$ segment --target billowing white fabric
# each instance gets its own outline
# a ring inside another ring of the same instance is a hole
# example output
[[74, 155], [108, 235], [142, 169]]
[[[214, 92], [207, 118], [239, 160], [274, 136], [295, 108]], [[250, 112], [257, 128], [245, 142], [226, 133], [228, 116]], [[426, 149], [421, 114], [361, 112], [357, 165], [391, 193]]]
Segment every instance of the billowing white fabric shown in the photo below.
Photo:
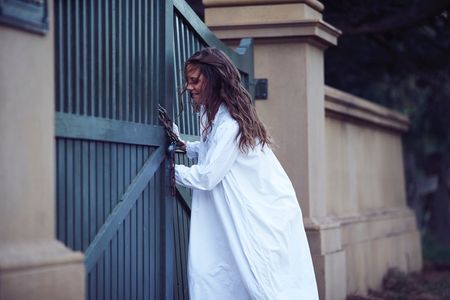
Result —
[[[281, 300], [308, 300], [318, 299], [317, 287], [309, 248], [302, 220], [302, 214], [291, 182], [270, 147], [258, 148], [245, 154], [240, 151], [236, 137], [238, 130], [238, 124], [230, 115], [226, 107], [222, 105], [215, 117], [212, 128], [205, 141], [191, 143], [187, 143], [188, 157], [198, 157], [198, 164], [191, 167], [176, 164], [175, 173], [177, 183], [193, 189], [188, 265], [189, 292], [191, 300], [244, 300], [248, 299]], [[206, 118], [202, 118], [202, 127]]]

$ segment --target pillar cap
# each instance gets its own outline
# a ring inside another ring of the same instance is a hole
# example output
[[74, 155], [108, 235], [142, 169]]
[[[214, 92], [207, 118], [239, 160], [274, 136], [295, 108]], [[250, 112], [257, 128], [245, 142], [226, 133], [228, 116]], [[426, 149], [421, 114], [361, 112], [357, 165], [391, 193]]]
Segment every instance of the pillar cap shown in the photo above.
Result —
[[232, 25], [228, 25], [210, 26], [210, 28], [221, 40], [231, 40], [240, 39], [244, 37], [250, 37], [256, 40], [269, 39], [278, 39], [289, 42], [289, 40], [296, 41], [302, 40], [313, 44], [321, 48], [337, 45], [337, 39], [341, 33], [339, 30], [327, 23], [321, 20], [301, 20], [303, 21], [291, 22], [282, 22], [258, 24]]
[[324, 5], [320, 2], [316, 0], [258, 0], [203, 0], [203, 5], [204, 3], [205, 8], [216, 7], [236, 6], [257, 5], [283, 4], [292, 3], [304, 3], [308, 5], [316, 10], [320, 12], [324, 10]]
[[341, 33], [338, 29], [323, 21], [321, 12], [323, 5], [316, 0], [282, 0], [278, 1], [270, 0], [204, 0], [205, 6], [205, 21], [209, 28], [222, 40], [236, 40], [247, 37], [253, 38], [257, 42], [263, 40], [271, 40], [276, 39], [280, 42], [306, 42], [323, 49], [337, 44], [337, 38]]

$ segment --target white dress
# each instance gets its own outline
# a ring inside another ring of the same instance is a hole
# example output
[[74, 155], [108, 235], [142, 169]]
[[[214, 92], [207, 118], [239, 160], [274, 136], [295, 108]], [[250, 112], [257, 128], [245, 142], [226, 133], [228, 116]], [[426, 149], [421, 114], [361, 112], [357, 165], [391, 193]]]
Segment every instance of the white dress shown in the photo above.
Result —
[[[225, 105], [221, 105], [215, 117], [212, 128], [205, 141], [191, 143], [187, 142], [187, 155], [192, 158], [198, 156], [198, 164], [191, 167], [175, 165], [176, 183], [193, 189], [188, 262], [188, 276], [190, 300], [243, 300], [247, 299], [270, 300], [309, 300], [318, 299], [317, 287], [309, 247], [302, 220], [302, 214], [291, 182], [269, 146], [262, 149], [258, 147], [245, 154], [240, 151], [236, 137], [239, 128], [237, 123], [230, 115]], [[202, 126], [206, 123], [203, 117]]]

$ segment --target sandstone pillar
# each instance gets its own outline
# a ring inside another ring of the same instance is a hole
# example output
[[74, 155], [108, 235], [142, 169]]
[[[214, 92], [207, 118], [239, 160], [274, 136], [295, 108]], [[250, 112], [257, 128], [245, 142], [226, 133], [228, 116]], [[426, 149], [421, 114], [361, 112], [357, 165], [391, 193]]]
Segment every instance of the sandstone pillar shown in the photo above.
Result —
[[315, 0], [203, 0], [205, 7], [205, 22], [218, 37], [231, 46], [235, 46], [238, 40], [245, 37], [253, 37], [255, 44], [255, 78], [268, 78], [268, 99], [255, 102], [257, 111], [274, 138], [276, 145], [275, 152], [289, 175], [295, 188], [301, 205], [314, 263], [321, 299], [346, 299], [346, 271], [344, 250], [342, 249], [340, 225], [327, 218], [326, 193], [325, 119], [324, 96], [324, 64], [323, 51], [328, 47], [336, 44], [339, 31], [322, 20], [323, 5]]
[[84, 267], [82, 254], [71, 251], [55, 239], [55, 221], [54, 126], [54, 42], [52, 20], [52, 1], [49, 1], [50, 31], [44, 35], [29, 32], [6, 25], [0, 24], [0, 137], [1, 141], [0, 154], [0, 300], [15, 299], [84, 299]]

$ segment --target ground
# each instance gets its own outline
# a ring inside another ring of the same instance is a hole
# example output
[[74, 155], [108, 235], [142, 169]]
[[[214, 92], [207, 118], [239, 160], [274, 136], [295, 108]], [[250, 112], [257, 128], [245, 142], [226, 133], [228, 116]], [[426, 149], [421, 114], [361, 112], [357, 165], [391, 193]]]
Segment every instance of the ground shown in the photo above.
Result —
[[450, 300], [450, 263], [424, 263], [423, 271], [420, 273], [405, 274], [395, 269], [389, 271], [383, 280], [383, 290], [369, 291], [369, 296], [352, 295], [348, 296], [346, 300], [379, 300], [379, 299], [394, 300]]

